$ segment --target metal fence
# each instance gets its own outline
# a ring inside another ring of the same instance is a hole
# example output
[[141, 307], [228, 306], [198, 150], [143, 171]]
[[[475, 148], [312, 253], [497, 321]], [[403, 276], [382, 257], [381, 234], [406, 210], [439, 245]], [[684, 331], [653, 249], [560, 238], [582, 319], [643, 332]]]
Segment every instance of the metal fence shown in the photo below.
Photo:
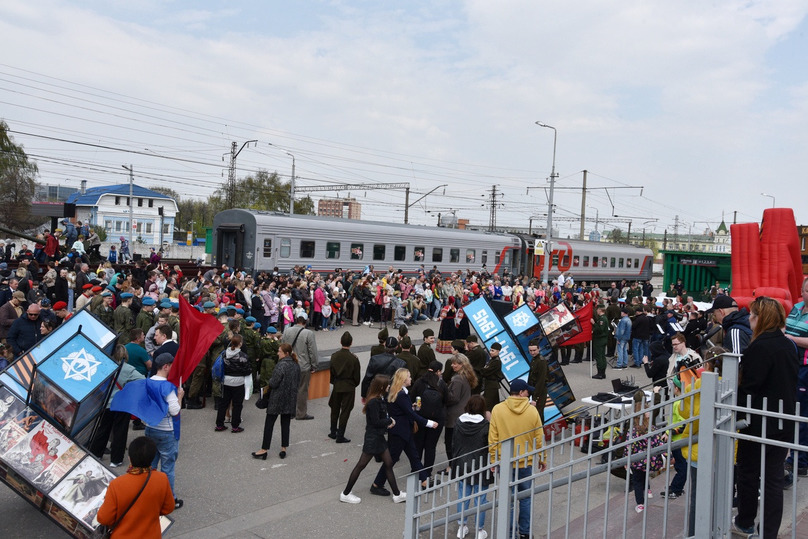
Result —
[[[513, 438], [502, 442], [499, 462], [482, 461], [459, 474], [441, 473], [424, 488], [415, 473], [408, 476], [404, 537], [489, 537], [496, 538], [519, 537], [518, 514], [529, 513], [528, 537], [731, 537], [733, 512], [735, 453], [738, 440], [761, 442], [761, 452], [773, 447], [799, 449], [797, 427], [808, 419], [779, 413], [752, 411], [748, 404], [736, 403], [739, 356], [724, 355], [721, 376], [704, 371], [700, 384], [675, 397], [648, 398], [636, 413], [632, 405], [604, 405], [587, 410], [585, 419], [553, 436], [538, 447], [517, 448], [519, 457], [534, 456], [534, 464], [517, 475], [514, 469]], [[739, 412], [795, 421], [793, 441], [781, 442], [754, 437], [736, 432], [745, 425], [736, 419]], [[808, 505], [808, 481], [797, 482], [796, 465], [793, 482], [787, 485], [780, 536], [798, 537], [797, 521]], [[692, 454], [698, 448], [698, 462], [688, 461], [687, 478], [682, 496], [674, 499], [665, 496], [675, 474], [670, 455], [678, 448]], [[630, 481], [632, 463], [643, 462], [647, 471], [662, 458], [661, 471], [647, 473], [642, 490], [645, 496], [644, 510], [638, 511]], [[685, 437], [675, 442], [668, 435], [662, 444], [654, 448], [651, 439], [683, 426], [687, 427]], [[645, 434], [629, 435], [645, 413], [652, 417], [652, 425]], [[693, 415], [673, 423], [673, 405], [676, 400]], [[468, 485], [483, 479], [491, 484], [476, 489]], [[636, 450], [642, 440], [649, 442], [643, 451]], [[766, 484], [765, 471], [761, 464], [761, 485]], [[768, 502], [761, 488], [760, 507]], [[449, 463], [435, 465], [435, 469], [445, 469]], [[537, 465], [540, 459], [547, 465], [543, 468]]]

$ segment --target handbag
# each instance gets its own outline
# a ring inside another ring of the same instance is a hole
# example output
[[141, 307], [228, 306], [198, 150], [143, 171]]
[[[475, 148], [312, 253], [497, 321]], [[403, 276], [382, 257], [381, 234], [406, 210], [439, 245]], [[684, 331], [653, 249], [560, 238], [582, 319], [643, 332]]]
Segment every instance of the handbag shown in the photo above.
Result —
[[268, 406], [269, 390], [265, 391], [261, 387], [259, 398], [256, 400], [255, 405], [258, 409], [266, 409]]
[[136, 502], [144, 490], [151, 476], [151, 469], [150, 467], [146, 480], [138, 493], [123, 513], [112, 526], [100, 525], [95, 528], [90, 536], [93, 539], [109, 539], [112, 533]]

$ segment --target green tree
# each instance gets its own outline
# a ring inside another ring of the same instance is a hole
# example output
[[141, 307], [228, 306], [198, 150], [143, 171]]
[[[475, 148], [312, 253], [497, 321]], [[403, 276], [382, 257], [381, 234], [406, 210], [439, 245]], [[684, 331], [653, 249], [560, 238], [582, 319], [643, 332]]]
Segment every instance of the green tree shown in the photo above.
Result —
[[623, 239], [623, 235], [622, 231], [618, 228], [614, 228], [609, 235], [609, 238], [612, 243], [622, 243]]
[[21, 145], [15, 144], [13, 138], [8, 135], [8, 126], [4, 121], [0, 121], [0, 224], [16, 229], [25, 229], [36, 224], [36, 220], [31, 218], [30, 209], [37, 183], [36, 178], [38, 174], [37, 165], [29, 160]]
[[[270, 173], [265, 170], [259, 170], [256, 174], [237, 180], [233, 207], [259, 210], [289, 212], [290, 186], [289, 182], [283, 182], [277, 172]], [[213, 216], [226, 208], [227, 193], [226, 188], [219, 188], [209, 200]], [[314, 203], [310, 196], [295, 200], [295, 213], [310, 215], [314, 214]]]

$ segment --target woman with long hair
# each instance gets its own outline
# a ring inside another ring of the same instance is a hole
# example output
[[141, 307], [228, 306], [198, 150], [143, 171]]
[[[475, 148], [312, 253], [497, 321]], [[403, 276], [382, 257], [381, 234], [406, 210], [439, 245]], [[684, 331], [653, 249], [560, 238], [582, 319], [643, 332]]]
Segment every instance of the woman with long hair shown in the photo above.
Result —
[[[784, 308], [777, 300], [763, 296], [755, 299], [750, 305], [749, 323], [753, 332], [750, 344], [744, 352], [740, 365], [738, 396], [738, 405], [755, 410], [763, 410], [767, 400], [767, 411], [790, 415], [795, 413], [799, 362], [796, 345], [783, 334], [786, 320]], [[763, 489], [763, 538], [776, 538], [782, 518], [784, 478], [784, 463], [788, 449], [755, 441], [738, 440], [737, 453], [737, 474], [738, 512], [734, 522], [736, 527], [744, 533], [754, 533], [759, 491]], [[764, 428], [766, 440], [789, 441], [794, 439], [794, 422], [769, 417]], [[763, 417], [758, 413], [751, 413], [749, 419], [749, 426], [739, 432], [744, 434], [763, 438]], [[761, 486], [761, 457], [763, 461], [765, 482]]]
[[471, 394], [471, 389], [477, 386], [478, 381], [475, 373], [467, 357], [461, 353], [456, 353], [451, 362], [451, 368], [454, 372], [448, 387], [446, 402], [446, 421], [444, 439], [447, 458], [451, 458], [453, 445], [453, 433], [456, 421], [463, 412]]
[[243, 336], [239, 334], [233, 334], [228, 347], [223, 352], [224, 377], [222, 381], [222, 397], [217, 412], [215, 431], [219, 432], [226, 430], [224, 423], [227, 412], [232, 402], [231, 432], [236, 433], [244, 432], [241, 426], [241, 416], [245, 395], [245, 379], [253, 373], [247, 355], [242, 349]]
[[271, 441], [276, 420], [280, 415], [281, 421], [281, 450], [278, 456], [282, 459], [286, 458], [289, 444], [291, 418], [295, 414], [298, 389], [301, 375], [297, 357], [289, 343], [281, 343], [278, 352], [278, 360], [265, 391], [269, 391], [269, 396], [261, 450], [252, 453], [253, 458], [266, 460]]
[[390, 383], [390, 377], [383, 375], [376, 375], [372, 380], [366, 396], [363, 412], [366, 416], [366, 431], [361, 456], [351, 473], [346, 487], [340, 494], [340, 501], [346, 503], [357, 504], [361, 502], [360, 498], [354, 495], [351, 491], [361, 472], [374, 457], [384, 463], [386, 476], [393, 493], [393, 503], [399, 503], [406, 500], [406, 493], [399, 490], [393, 470], [393, 464], [385, 437], [386, 430], [394, 428], [396, 422], [388, 414], [384, 396], [388, 391]]
[[[414, 444], [413, 431], [414, 425], [418, 425], [419, 429], [434, 429], [438, 427], [438, 422], [423, 418], [412, 409], [418, 409], [418, 405], [412, 403], [408, 395], [412, 380], [410, 371], [405, 368], [399, 368], [394, 374], [388, 395], [387, 404], [389, 416], [395, 421], [395, 425], [389, 431], [388, 435], [389, 451], [393, 465], [397, 463], [403, 451], [408, 457], [412, 472], [420, 471], [419, 478], [424, 483], [430, 474], [424, 468]], [[389, 492], [384, 487], [386, 479], [386, 466], [382, 465], [379, 470], [370, 490], [373, 495], [388, 496]]]

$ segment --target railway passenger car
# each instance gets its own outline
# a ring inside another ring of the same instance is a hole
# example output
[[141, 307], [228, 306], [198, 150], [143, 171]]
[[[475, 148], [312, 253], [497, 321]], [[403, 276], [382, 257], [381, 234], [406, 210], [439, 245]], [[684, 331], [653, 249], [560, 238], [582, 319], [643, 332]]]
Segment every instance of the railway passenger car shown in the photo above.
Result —
[[[545, 259], [543, 255], [535, 255], [536, 240], [534, 236], [482, 232], [445, 228], [287, 214], [278, 212], [232, 209], [221, 212], [214, 217], [213, 246], [214, 264], [242, 268], [251, 273], [277, 268], [284, 273], [296, 266], [311, 266], [313, 271], [330, 272], [337, 268], [360, 271], [370, 264], [378, 271], [386, 271], [389, 266], [413, 274], [422, 266], [427, 270], [436, 265], [442, 272], [473, 270], [501, 274], [506, 272], [541, 277]], [[559, 239], [553, 241], [551, 279], [562, 272], [571, 272], [577, 281], [651, 280], [653, 254], [651, 250], [630, 245]]]
[[314, 271], [329, 272], [338, 267], [347, 270], [362, 270], [370, 264], [378, 271], [386, 271], [389, 265], [408, 273], [415, 273], [423, 265], [427, 271], [435, 265], [443, 272], [466, 270], [482, 271], [484, 265], [489, 272], [503, 273], [505, 269], [514, 274], [520, 273], [518, 253], [523, 242], [513, 235], [401, 224], [286, 214], [275, 212], [232, 209], [220, 212], [214, 217], [212, 250], [215, 264], [242, 268], [249, 272], [278, 269], [284, 273], [296, 266], [311, 266]]

